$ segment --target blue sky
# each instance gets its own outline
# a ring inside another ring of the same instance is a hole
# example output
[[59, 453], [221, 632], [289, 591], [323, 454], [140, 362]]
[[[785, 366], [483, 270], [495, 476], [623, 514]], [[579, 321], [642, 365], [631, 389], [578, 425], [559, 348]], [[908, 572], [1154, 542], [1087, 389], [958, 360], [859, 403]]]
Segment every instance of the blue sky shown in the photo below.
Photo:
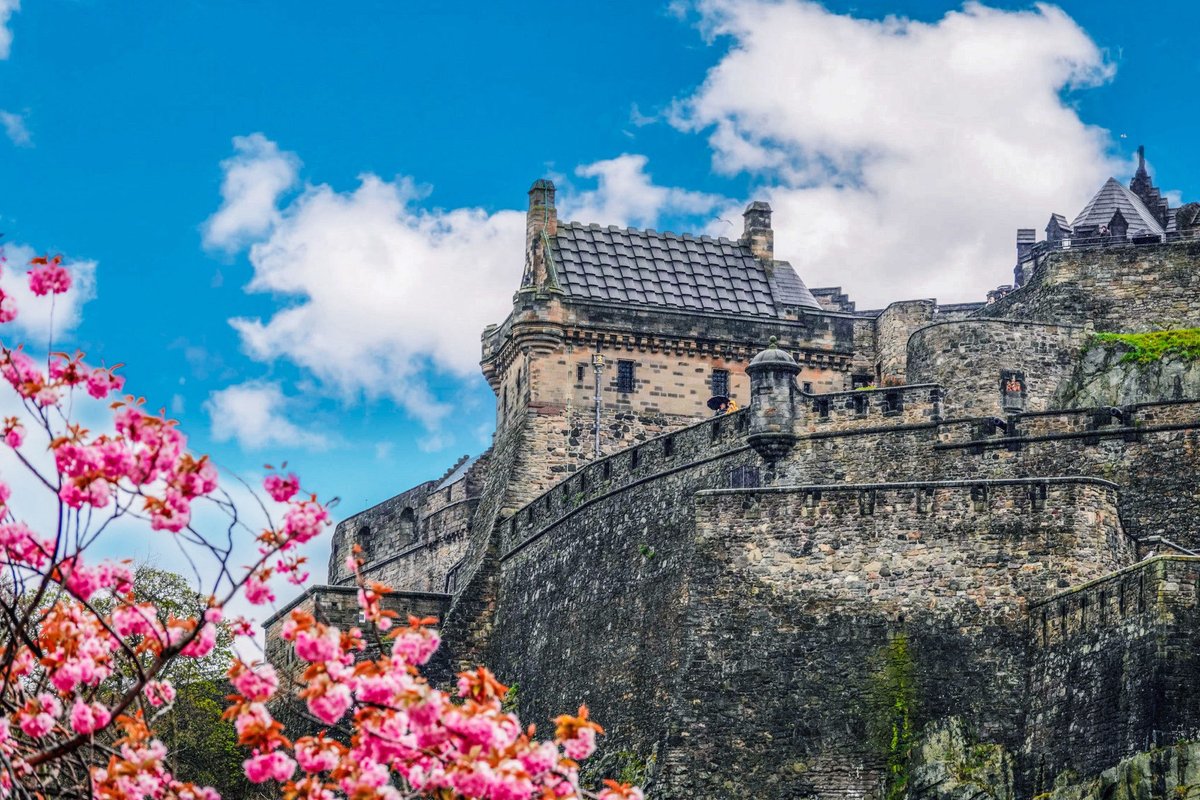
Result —
[[124, 361], [130, 389], [180, 416], [196, 448], [243, 472], [286, 459], [346, 514], [442, 472], [460, 453], [479, 452], [490, 440], [493, 401], [475, 366], [482, 324], [501, 321], [521, 272], [520, 213], [531, 180], [549, 174], [561, 184], [564, 215], [597, 222], [732, 234], [746, 200], [767, 197], [776, 209], [777, 255], [792, 260], [810, 286], [843, 285], [865, 308], [919, 295], [964, 301], [1010, 279], [1013, 228], [1043, 225], [1052, 210], [1072, 216], [1109, 173], [1127, 179], [1134, 147], [1145, 142], [1161, 188], [1200, 199], [1199, 110], [1187, 95], [1200, 79], [1197, 4], [1167, 3], [1139, 16], [1128, 3], [1080, 2], [1054, 7], [891, 2], [813, 4], [726, 0], [699, 3], [269, 2], [117, 2], [95, 0], [0, 0], [0, 135], [0, 227], [9, 243], [62, 254], [94, 271], [94, 294], [65, 338], [99, 359]]

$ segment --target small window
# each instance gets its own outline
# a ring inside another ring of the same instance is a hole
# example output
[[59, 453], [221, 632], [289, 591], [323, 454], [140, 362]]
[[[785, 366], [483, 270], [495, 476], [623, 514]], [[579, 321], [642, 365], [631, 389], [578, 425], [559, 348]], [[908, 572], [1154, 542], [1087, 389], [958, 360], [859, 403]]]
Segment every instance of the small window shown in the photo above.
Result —
[[813, 394], [813, 386], [812, 382], [806, 381], [802, 383], [802, 391], [807, 394]]
[[713, 369], [711, 377], [711, 395], [729, 397], [729, 371], [721, 369]]
[[663, 441], [663, 452], [665, 457], [670, 457], [674, 455], [674, 438], [671, 436], [667, 436]]
[[828, 419], [830, 415], [830, 400], [826, 397], [821, 397], [814, 403], [819, 418], [824, 419]]
[[630, 457], [630, 465], [631, 469], [635, 469], [638, 467], [640, 459], [640, 449], [632, 449]]
[[635, 382], [634, 375], [634, 362], [622, 360], [617, 362], [617, 391], [621, 393], [633, 393]]
[[364, 525], [359, 527], [356, 536], [356, 543], [364, 550], [364, 557], [369, 556], [372, 546], [371, 535], [371, 531], [368, 526]]
[[584, 363], [578, 363], [576, 366], [576, 379], [577, 383], [583, 383], [586, 376], [587, 365]]
[[399, 539], [401, 545], [406, 545], [416, 540], [416, 518], [415, 511], [410, 507], [403, 510], [399, 519]]
[[732, 469], [730, 473], [730, 484], [731, 488], [758, 488], [760, 485], [760, 478], [759, 471], [756, 467], [748, 466], [740, 466]]
[[603, 462], [602, 473], [603, 480], [607, 480], [611, 479], [612, 467], [611, 459]]
[[447, 487], [445, 494], [445, 502], [449, 503], [452, 501], [453, 485]]
[[719, 420], [712, 422], [710, 427], [711, 439], [714, 442], [719, 439], [721, 431], [721, 425]]
[[903, 401], [901, 392], [887, 392], [884, 397], [884, 403], [883, 405], [885, 414], [900, 414], [903, 410]]
[[857, 389], [869, 386], [872, 382], [871, 376], [864, 374], [854, 374], [851, 379], [851, 389]]

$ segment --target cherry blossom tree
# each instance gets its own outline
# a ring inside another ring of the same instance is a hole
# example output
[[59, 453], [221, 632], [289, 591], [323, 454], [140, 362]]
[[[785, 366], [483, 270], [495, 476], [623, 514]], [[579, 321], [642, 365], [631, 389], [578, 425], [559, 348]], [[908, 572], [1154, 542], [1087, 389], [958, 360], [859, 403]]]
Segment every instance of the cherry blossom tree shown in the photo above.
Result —
[[[2, 340], [0, 374], [14, 413], [0, 422], [0, 433], [19, 474], [0, 477], [0, 797], [216, 800], [218, 792], [171, 774], [166, 748], [153, 729], [176, 698], [172, 665], [210, 656], [222, 630], [251, 643], [255, 626], [226, 612], [236, 598], [259, 606], [273, 601], [280, 580], [301, 586], [308, 577], [298, 548], [322, 534], [331, 522], [329, 507], [290, 473], [272, 471], [263, 482], [264, 498], [236, 481], [228, 491], [209, 457], [192, 454], [177, 423], [124, 390], [117, 368], [87, 362], [83, 353], [58, 352], [51, 340], [45, 355]], [[598, 797], [602, 800], [638, 800], [640, 789], [611, 782], [593, 795], [579, 786], [578, 763], [592, 754], [600, 729], [584, 709], [557, 719], [553, 737], [542, 740], [501, 707], [506, 689], [485, 667], [460, 675], [455, 693], [434, 687], [420, 672], [440, 643], [432, 619], [399, 619], [381, 603], [389, 589], [358, 577], [362, 626], [338, 629], [297, 611], [285, 623], [282, 636], [306, 666], [297, 695], [315, 719], [351, 731], [340, 740], [328, 731], [291, 741], [267, 705], [279, 699], [279, 680], [270, 664], [234, 659], [227, 676], [236, 691], [225, 714], [246, 750], [245, 776], [287, 798], [480, 798], [510, 800]], [[145, 599], [128, 561], [97, 558], [95, 552], [116, 553], [136, 532], [180, 553], [207, 605], [197, 615], [176, 614]], [[38, 257], [26, 273], [31, 293], [50, 304], [71, 288], [71, 274], [60, 257]], [[12, 323], [20, 313], [12, 297], [0, 290], [0, 323]], [[90, 429], [80, 421], [99, 406], [101, 423]]]

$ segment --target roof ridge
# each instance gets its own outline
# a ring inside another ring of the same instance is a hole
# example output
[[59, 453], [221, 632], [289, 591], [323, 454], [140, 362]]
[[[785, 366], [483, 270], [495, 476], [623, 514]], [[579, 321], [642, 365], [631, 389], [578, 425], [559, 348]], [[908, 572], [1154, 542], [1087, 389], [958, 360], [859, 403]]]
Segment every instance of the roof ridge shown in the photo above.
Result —
[[598, 223], [586, 223], [575, 220], [558, 221], [558, 229], [567, 228], [582, 230], [601, 230], [607, 232], [633, 233], [648, 236], [663, 238], [669, 237], [701, 243], [715, 243], [736, 245], [749, 249], [749, 244], [739, 239], [733, 239], [723, 236], [682, 232], [678, 233], [667, 230], [658, 230], [654, 228], [639, 228], [631, 226], [621, 226], [613, 225], [605, 226]]

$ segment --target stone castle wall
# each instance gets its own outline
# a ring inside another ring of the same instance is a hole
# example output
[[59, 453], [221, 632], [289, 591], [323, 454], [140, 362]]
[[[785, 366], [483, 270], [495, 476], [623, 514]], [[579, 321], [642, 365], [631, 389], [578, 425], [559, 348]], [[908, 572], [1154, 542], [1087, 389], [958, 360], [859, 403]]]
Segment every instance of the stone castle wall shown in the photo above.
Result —
[[1096, 774], [1128, 755], [1200, 737], [1200, 692], [1196, 691], [1196, 677], [1200, 672], [1200, 557], [1175, 556], [1154, 558], [1031, 606], [1028, 626], [1033, 647], [1023, 755], [1028, 760], [1033, 792], [1048, 792], [1058, 776], [1070, 770], [1083, 776]]
[[1101, 481], [1052, 482], [1043, 497], [1034, 482], [789, 487], [707, 492], [696, 496], [696, 543], [688, 578], [684, 674], [673, 711], [682, 741], [665, 753], [665, 797], [859, 797], [882, 790], [887, 743], [877, 740], [881, 719], [895, 698], [880, 695], [886, 684], [882, 662], [899, 634], [905, 637], [912, 681], [914, 726], [956, 713], [993, 740], [1019, 743], [1023, 696], [1021, 636], [1008, 626], [1019, 619], [1027, 601], [1128, 564], [1134, 549], [1117, 522], [1114, 487]]
[[941, 384], [946, 390], [946, 415], [951, 416], [1003, 415], [1001, 372], [1016, 372], [1024, 375], [1026, 388], [1025, 411], [1045, 411], [1061, 383], [1069, 377], [1085, 340], [1084, 329], [1073, 326], [1055, 325], [1000, 319], [973, 319], [935, 323], [915, 331], [908, 341], [908, 379], [913, 382]]
[[1091, 322], [1098, 331], [1136, 332], [1181, 328], [1200, 327], [1200, 272], [1195, 268], [1200, 256], [1200, 241], [1190, 240], [1184, 242], [1156, 245], [1129, 245], [1079, 250], [1059, 250], [1040, 256], [1026, 284], [985, 308], [982, 315], [1083, 325]]

